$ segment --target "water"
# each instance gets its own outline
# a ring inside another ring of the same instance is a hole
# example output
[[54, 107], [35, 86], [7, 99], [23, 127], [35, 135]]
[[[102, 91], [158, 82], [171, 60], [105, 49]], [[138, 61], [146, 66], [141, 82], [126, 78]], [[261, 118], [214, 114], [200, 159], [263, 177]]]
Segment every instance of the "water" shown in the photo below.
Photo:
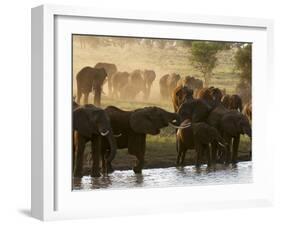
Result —
[[98, 189], [115, 189], [138, 188], [164, 187], [179, 186], [209, 185], [230, 184], [252, 183], [252, 162], [241, 162], [234, 166], [217, 165], [216, 168], [208, 169], [206, 165], [204, 165], [199, 169], [197, 169], [193, 166], [152, 169], [144, 169], [141, 175], [136, 175], [132, 170], [116, 171], [108, 176], [103, 176], [99, 178], [92, 178], [89, 176], [85, 176], [81, 179], [77, 178], [73, 179], [74, 190], [82, 190], [84, 191]]

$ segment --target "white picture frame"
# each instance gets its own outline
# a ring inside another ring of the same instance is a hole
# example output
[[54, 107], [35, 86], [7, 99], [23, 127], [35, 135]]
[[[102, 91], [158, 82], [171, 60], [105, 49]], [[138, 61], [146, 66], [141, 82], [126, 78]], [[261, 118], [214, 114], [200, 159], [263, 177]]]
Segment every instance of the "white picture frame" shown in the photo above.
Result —
[[[263, 99], [272, 92], [273, 74], [273, 24], [271, 20], [249, 18], [193, 15], [162, 13], [106, 10], [78, 7], [50, 5], [44, 5], [32, 9], [32, 187], [32, 194], [31, 209], [32, 216], [42, 220], [49, 220], [139, 214], [183, 211], [200, 209], [249, 207], [271, 205], [273, 200], [273, 178], [267, 176], [272, 172], [272, 151], [268, 145], [266, 120], [268, 116], [266, 110], [261, 104], [271, 104]], [[69, 97], [70, 84], [72, 77], [70, 68], [60, 69], [58, 65], [68, 65], [71, 52], [60, 40], [65, 43], [69, 41], [68, 37], [76, 28], [81, 33], [94, 33], [91, 29], [87, 30], [86, 23], [95, 23], [98, 34], [128, 36], [177, 38], [230, 41], [237, 37], [236, 41], [244, 41], [253, 42], [253, 149], [255, 153], [253, 157], [253, 184], [220, 185], [168, 188], [139, 189], [84, 192], [72, 192], [70, 177], [71, 151], [64, 154], [61, 150], [61, 140], [65, 141], [66, 150], [71, 147], [71, 143], [61, 135], [60, 128], [66, 128], [66, 131], [71, 132], [70, 109], [72, 97]], [[136, 29], [119, 30], [112, 24], [119, 23], [121, 27], [123, 22], [128, 26], [142, 26], [148, 30], [147, 35]], [[180, 33], [186, 26], [203, 29], [201, 33], [186, 37], [187, 33]], [[169, 26], [169, 29], [151, 29], [151, 27], [163, 26]], [[237, 33], [225, 32], [230, 29], [236, 29]], [[103, 26], [98, 26], [104, 21], [109, 22]], [[212, 32], [212, 29], [217, 29], [222, 32]], [[262, 86], [264, 92], [258, 92]], [[175, 33], [170, 33], [173, 28]], [[67, 60], [61, 60], [60, 56]], [[65, 80], [62, 84], [61, 79]]]

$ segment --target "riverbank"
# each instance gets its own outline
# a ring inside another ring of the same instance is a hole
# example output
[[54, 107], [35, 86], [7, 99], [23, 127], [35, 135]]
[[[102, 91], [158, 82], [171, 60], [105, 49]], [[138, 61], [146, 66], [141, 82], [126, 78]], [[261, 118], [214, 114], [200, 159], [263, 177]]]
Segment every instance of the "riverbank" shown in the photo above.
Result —
[[[175, 166], [177, 154], [174, 134], [167, 136], [168, 131], [162, 131], [161, 135], [155, 136], [148, 136], [147, 140], [144, 169], [163, 168], [167, 168]], [[135, 164], [136, 159], [135, 156], [129, 155], [127, 149], [120, 149], [117, 153], [115, 158], [112, 163], [114, 170], [130, 170]], [[250, 153], [251, 145], [250, 140], [245, 136], [241, 136], [238, 155], [238, 161], [251, 161], [250, 157]], [[90, 148], [90, 144], [87, 144], [85, 153], [83, 175], [90, 175], [91, 161]], [[186, 154], [185, 161], [185, 166], [194, 165], [196, 157], [196, 153], [195, 150], [188, 150]], [[165, 133], [165, 135], [162, 134]]]

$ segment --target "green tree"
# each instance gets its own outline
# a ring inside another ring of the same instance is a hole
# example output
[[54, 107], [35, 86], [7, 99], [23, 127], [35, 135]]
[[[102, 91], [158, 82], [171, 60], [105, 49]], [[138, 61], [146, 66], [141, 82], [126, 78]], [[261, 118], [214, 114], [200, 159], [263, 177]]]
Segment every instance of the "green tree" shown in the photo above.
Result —
[[235, 64], [240, 73], [241, 82], [251, 83], [252, 76], [252, 45], [250, 44], [245, 44], [241, 46], [240, 46], [237, 51], [235, 55]]
[[227, 43], [220, 42], [198, 41], [193, 41], [191, 47], [191, 55], [189, 59], [194, 67], [201, 72], [204, 78], [205, 87], [208, 87], [210, 83], [211, 78], [213, 69], [216, 67], [217, 63], [217, 53], [222, 50], [229, 49], [229, 44]]
[[252, 72], [252, 45], [250, 44], [243, 44], [239, 46], [234, 58], [235, 60], [235, 65], [237, 70], [238, 70], [240, 77], [240, 82], [237, 84], [236, 91], [242, 98], [243, 102], [250, 102], [252, 94], [251, 93]]

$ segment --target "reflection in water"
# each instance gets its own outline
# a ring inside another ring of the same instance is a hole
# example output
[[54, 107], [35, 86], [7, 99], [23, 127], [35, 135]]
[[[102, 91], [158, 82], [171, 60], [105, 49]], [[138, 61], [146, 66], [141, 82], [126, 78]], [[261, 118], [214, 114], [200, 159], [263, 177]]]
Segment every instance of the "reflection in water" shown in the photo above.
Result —
[[85, 176], [82, 178], [77, 178], [73, 179], [74, 190], [89, 190], [105, 188], [108, 189], [129, 188], [144, 187], [161, 187], [178, 186], [199, 185], [222, 184], [247, 183], [252, 182], [252, 162], [241, 162], [234, 166], [217, 165], [216, 168], [207, 168], [205, 165], [198, 169], [193, 166], [152, 169], [144, 169], [142, 175], [136, 175], [132, 170], [116, 171], [109, 175], [98, 178], [92, 178], [89, 176]]

